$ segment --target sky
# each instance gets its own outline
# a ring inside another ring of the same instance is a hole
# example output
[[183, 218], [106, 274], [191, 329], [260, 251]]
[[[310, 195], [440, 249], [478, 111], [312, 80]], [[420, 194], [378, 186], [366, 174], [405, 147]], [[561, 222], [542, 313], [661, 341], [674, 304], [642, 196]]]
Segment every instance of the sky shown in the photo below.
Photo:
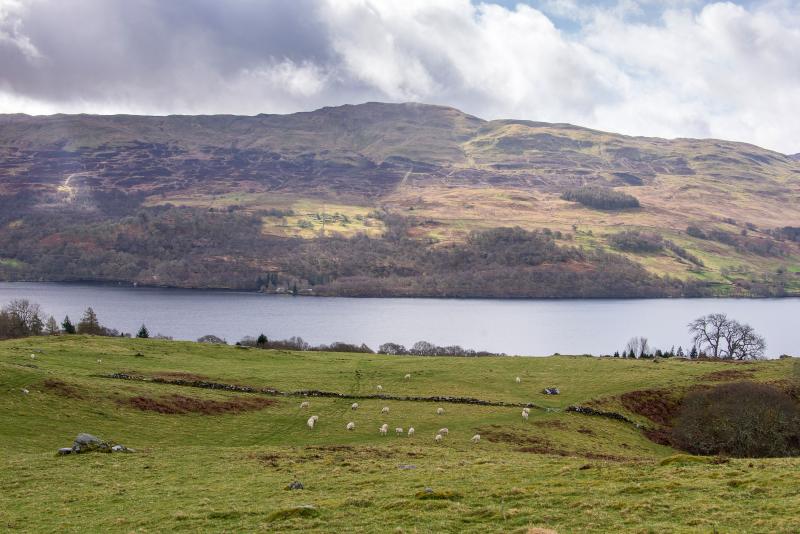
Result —
[[625, 134], [667, 137], [712, 137], [749, 142], [784, 153], [800, 153], [800, 0], [759, 0], [728, 2], [693, 0], [511, 0], [0, 0], [0, 113], [256, 114], [293, 112], [368, 101], [400, 102], [413, 101], [452, 106], [485, 119], [510, 118], [572, 123]]

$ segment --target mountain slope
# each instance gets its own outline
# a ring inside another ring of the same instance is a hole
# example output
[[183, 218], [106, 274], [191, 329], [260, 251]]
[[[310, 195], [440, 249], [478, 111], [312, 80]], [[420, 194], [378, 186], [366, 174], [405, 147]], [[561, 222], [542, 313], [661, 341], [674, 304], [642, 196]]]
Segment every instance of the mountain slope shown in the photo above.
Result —
[[[268, 239], [269, 256], [204, 243], [200, 235], [188, 250], [204, 262], [215, 256], [235, 265], [247, 279], [278, 271], [286, 284], [336, 286], [349, 276], [372, 280], [416, 272], [418, 265], [398, 266], [403, 257], [389, 258], [400, 248], [382, 251], [387, 268], [374, 258], [360, 273], [340, 273], [342, 248], [326, 243], [335, 236], [371, 235], [375, 250], [390, 242], [380, 236], [398, 233], [437, 255], [452, 246], [465, 253], [470, 234], [513, 225], [531, 232], [549, 228], [558, 247], [582, 247], [591, 254], [613, 252], [644, 267], [650, 273], [703, 284], [714, 294], [792, 293], [798, 289], [800, 207], [800, 163], [794, 158], [742, 143], [707, 140], [630, 137], [568, 125], [515, 120], [486, 121], [440, 105], [368, 103], [287, 115], [229, 116], [0, 116], [0, 200], [4, 207], [0, 276], [54, 278], [49, 270], [31, 267], [49, 254], [77, 245], [72, 255], [107, 253], [115, 255], [114, 267], [80, 267], [80, 259], [60, 271], [64, 277], [136, 280], [140, 282], [204, 286], [203, 274], [176, 276], [166, 267], [143, 261], [139, 246], [122, 246], [120, 240], [153, 239], [151, 227], [133, 225], [122, 216], [179, 206], [187, 210], [220, 210], [244, 220], [249, 241]], [[608, 210], [563, 200], [562, 194], [587, 185], [602, 195], [625, 193], [638, 200], [638, 209]], [[287, 248], [327, 258], [327, 265], [314, 265], [313, 274], [287, 271]], [[29, 217], [46, 227], [61, 218], [81, 226], [67, 232], [24, 231]], [[7, 245], [36, 240], [37, 252], [27, 254]], [[90, 224], [106, 224], [115, 240], [88, 230]], [[621, 240], [613, 236], [624, 230], [642, 233]], [[171, 262], [189, 259], [188, 252], [170, 257]], [[561, 264], [557, 271], [575, 271], [575, 265]], [[219, 223], [238, 228], [242, 220]], [[418, 290], [422, 294], [439, 294], [430, 288]], [[484, 291], [453, 292], [485, 296]], [[166, 216], [167, 227], [177, 218]]]

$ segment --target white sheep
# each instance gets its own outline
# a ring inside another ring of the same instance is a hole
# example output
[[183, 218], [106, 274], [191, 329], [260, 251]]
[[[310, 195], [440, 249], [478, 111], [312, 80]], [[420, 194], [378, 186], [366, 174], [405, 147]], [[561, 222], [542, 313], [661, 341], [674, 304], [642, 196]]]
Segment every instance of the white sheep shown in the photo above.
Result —
[[441, 408], [437, 408], [437, 412], [436, 410], [437, 415], [443, 415], [445, 411], [444, 410], [444, 409], [440, 407]]
[[472, 444], [473, 443], [477, 443], [479, 442], [481, 438], [479, 434], [475, 434], [471, 439]]
[[523, 410], [524, 413], [530, 413], [530, 408], [528, 407], [524, 407]]
[[102, 363], [102, 359], [97, 359], [97, 363]]
[[415, 431], [416, 430], [412, 427], [411, 426], [408, 430], [408, 437], [412, 437], [414, 435]]
[[359, 404], [358, 403], [354, 403], [351, 405], [351, 409], [353, 410], [357, 410], [359, 406]]
[[383, 390], [383, 389], [382, 385], [377, 385], [376, 389], [378, 390], [376, 391], [380, 391], [379, 392]]
[[301, 409], [308, 408], [310, 405], [308, 401], [305, 401], [301, 403], [300, 406]]
[[355, 423], [353, 422], [348, 422], [346, 426], [346, 430], [351, 431], [355, 429]]
[[26, 395], [29, 394], [29, 390], [25, 388], [23, 388], [22, 387], [21, 392]]
[[315, 422], [318, 421], [319, 417], [318, 415], [312, 415], [311, 417]]
[[384, 424], [380, 427], [379, 431], [381, 435], [386, 435], [388, 432], [388, 424]]
[[312, 415], [307, 421], [307, 426], [311, 429], [313, 429], [315, 425], [316, 421], [316, 420]]
[[436, 442], [441, 442], [443, 438], [444, 437], [440, 434], [436, 434], [435, 438], [434, 438]]
[[33, 354], [30, 354], [30, 358], [33, 360], [37, 359], [36, 358], [35, 354], [31, 353]]
[[405, 374], [404, 379], [406, 380], [410, 380], [411, 378], [411, 374], [409, 373], [410, 374]]
[[390, 410], [388, 406], [382, 407], [381, 414], [387, 414], [391, 411]]
[[447, 428], [443, 428], [439, 429], [438, 433], [444, 435], [448, 435], [449, 433], [449, 429]]
[[515, 380], [517, 384], [521, 383], [521, 379], [518, 375]]
[[396, 427], [395, 430], [396, 435], [401, 435], [404, 433], [404, 429], [400, 427]]
[[522, 418], [526, 421], [528, 420], [529, 416], [529, 412], [523, 411], [522, 414]]

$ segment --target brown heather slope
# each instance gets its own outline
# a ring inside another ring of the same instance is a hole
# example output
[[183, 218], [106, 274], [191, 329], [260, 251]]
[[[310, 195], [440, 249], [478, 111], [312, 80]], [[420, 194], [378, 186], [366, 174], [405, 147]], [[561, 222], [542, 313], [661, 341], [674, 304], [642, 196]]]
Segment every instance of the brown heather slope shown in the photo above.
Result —
[[[71, 220], [104, 216], [103, 222], [120, 223], [122, 216], [168, 204], [236, 213], [259, 220], [262, 235], [316, 240], [322, 236], [383, 236], [392, 217], [414, 217], [401, 231], [432, 250], [465, 241], [470, 232], [517, 225], [526, 230], [553, 229], [562, 246], [617, 252], [655, 274], [704, 283], [716, 294], [782, 294], [800, 291], [800, 233], [784, 227], [800, 227], [800, 162], [791, 157], [743, 143], [709, 140], [630, 137], [569, 125], [513, 120], [484, 121], [451, 108], [429, 105], [368, 103], [287, 115], [166, 117], [67, 115], [36, 117], [21, 115], [0, 115], [0, 202], [6, 213], [0, 224], [0, 245], [35, 238], [23, 230], [28, 217], [51, 222], [68, 213]], [[124, 223], [111, 244], [93, 235], [76, 238], [76, 230], [38, 233], [34, 237], [44, 243], [33, 258], [13, 247], [0, 247], [0, 278], [26, 278], [26, 269], [47, 280], [54, 277], [33, 267], [39, 257], [71, 245], [84, 254], [101, 250], [128, 254], [114, 263], [135, 263], [142, 247], [117, 247], [121, 240], [145, 239], [146, 228]], [[611, 188], [637, 197], [642, 207], [623, 211], [598, 210], [559, 198], [565, 190], [586, 185]], [[168, 266], [147, 266], [149, 270], [84, 268], [77, 259], [63, 269], [65, 278], [119, 278], [151, 283], [173, 283]], [[284, 271], [281, 252], [251, 257], [198, 242], [191, 249], [204, 252], [204, 259], [232, 262], [248, 273]], [[673, 244], [648, 253], [613, 250], [607, 237], [624, 229], [656, 233]], [[318, 272], [324, 284], [347, 275], [332, 268]], [[686, 234], [689, 225], [699, 228], [702, 233]], [[309, 276], [293, 273], [304, 286]], [[204, 285], [195, 275], [187, 285]], [[371, 267], [367, 278], [383, 276]]]

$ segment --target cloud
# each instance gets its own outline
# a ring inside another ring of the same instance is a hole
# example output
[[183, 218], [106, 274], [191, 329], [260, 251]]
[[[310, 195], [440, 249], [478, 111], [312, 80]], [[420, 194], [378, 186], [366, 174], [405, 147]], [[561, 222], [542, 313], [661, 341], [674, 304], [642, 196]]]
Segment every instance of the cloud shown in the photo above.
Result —
[[747, 141], [785, 152], [800, 152], [800, 122], [793, 119], [800, 95], [800, 1], [770, 0], [749, 3], [639, 0], [545, 0], [520, 4], [453, 0], [405, 0], [401, 2], [374, 0], [190, 0], [27, 0], [0, 0], [0, 112], [259, 113], [281, 113], [363, 101], [419, 101], [449, 105], [486, 118], [517, 118], [574, 123], [623, 133], [672, 137], [716, 137]]

